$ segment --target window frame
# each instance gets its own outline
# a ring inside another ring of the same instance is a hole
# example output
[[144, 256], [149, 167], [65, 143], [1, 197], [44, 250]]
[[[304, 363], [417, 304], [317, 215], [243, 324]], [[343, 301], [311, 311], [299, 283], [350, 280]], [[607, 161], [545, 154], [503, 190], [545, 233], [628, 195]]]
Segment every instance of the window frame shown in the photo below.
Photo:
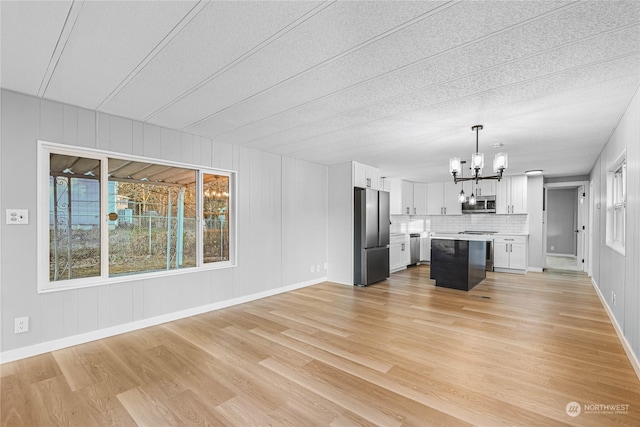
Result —
[[[237, 267], [237, 172], [232, 170], [145, 157], [37, 140], [37, 259], [38, 293], [43, 293], [157, 278], [227, 268]], [[107, 212], [108, 206], [108, 158], [151, 163], [159, 165], [191, 169], [196, 172], [196, 266], [141, 273], [133, 273], [109, 277], [109, 232]], [[100, 161], [100, 266], [100, 276], [53, 281], [49, 277], [50, 226], [49, 221], [50, 185], [49, 181], [50, 171], [50, 153], [96, 159]], [[229, 180], [229, 260], [207, 263], [203, 263], [203, 199], [202, 188], [204, 174], [227, 176]]]
[[[627, 158], [625, 149], [607, 169], [607, 188], [606, 201], [607, 205], [606, 216], [606, 245], [613, 250], [624, 256], [625, 256], [626, 238], [626, 218], [627, 196], [626, 192], [627, 188]], [[617, 183], [617, 177], [620, 174], [621, 183]], [[616, 239], [620, 231], [621, 233], [621, 240]], [[620, 212], [621, 221], [617, 220]]]

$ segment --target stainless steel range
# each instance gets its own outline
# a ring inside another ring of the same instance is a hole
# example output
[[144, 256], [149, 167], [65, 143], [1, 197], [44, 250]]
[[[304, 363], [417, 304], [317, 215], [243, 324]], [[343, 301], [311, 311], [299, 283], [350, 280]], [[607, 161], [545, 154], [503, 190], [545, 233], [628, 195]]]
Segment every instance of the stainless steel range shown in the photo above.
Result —
[[[487, 238], [486, 255], [486, 271], [494, 271], [494, 258], [493, 239]], [[485, 231], [470, 230], [466, 231], [462, 231], [457, 234], [476, 235], [492, 235], [498, 233], [495, 231]]]

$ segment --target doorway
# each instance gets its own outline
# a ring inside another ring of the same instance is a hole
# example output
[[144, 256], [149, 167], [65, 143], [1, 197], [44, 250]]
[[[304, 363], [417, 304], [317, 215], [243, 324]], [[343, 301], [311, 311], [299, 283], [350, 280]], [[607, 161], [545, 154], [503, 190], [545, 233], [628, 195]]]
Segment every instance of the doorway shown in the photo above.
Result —
[[544, 229], [544, 269], [550, 269], [588, 272], [588, 232], [587, 228], [588, 222], [588, 182], [568, 182], [566, 183], [551, 183], [545, 184]]

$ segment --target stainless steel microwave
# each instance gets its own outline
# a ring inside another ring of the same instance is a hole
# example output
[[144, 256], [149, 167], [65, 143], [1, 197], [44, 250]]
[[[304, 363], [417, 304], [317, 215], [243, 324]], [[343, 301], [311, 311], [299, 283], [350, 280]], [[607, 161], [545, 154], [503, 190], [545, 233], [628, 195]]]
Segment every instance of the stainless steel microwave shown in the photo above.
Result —
[[462, 214], [483, 213], [496, 213], [496, 195], [491, 195], [489, 196], [476, 196], [476, 202], [473, 206], [466, 201], [462, 204]]

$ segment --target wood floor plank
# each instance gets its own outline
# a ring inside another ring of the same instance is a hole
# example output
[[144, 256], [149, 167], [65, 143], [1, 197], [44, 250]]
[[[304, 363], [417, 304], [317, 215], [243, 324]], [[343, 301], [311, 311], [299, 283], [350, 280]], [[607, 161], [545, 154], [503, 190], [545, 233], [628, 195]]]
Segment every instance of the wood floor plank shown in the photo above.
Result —
[[[492, 273], [470, 293], [434, 287], [428, 266], [419, 265], [393, 274], [388, 280], [364, 288], [325, 283], [6, 364], [0, 366], [0, 426], [78, 425], [83, 426], [132, 425], [238, 425], [304, 426], [443, 425], [573, 426], [640, 425], [640, 383], [587, 275], [552, 271], [523, 275]], [[588, 411], [587, 405], [629, 405], [623, 412]], [[585, 409], [576, 417], [568, 416], [564, 407], [574, 400]]]

